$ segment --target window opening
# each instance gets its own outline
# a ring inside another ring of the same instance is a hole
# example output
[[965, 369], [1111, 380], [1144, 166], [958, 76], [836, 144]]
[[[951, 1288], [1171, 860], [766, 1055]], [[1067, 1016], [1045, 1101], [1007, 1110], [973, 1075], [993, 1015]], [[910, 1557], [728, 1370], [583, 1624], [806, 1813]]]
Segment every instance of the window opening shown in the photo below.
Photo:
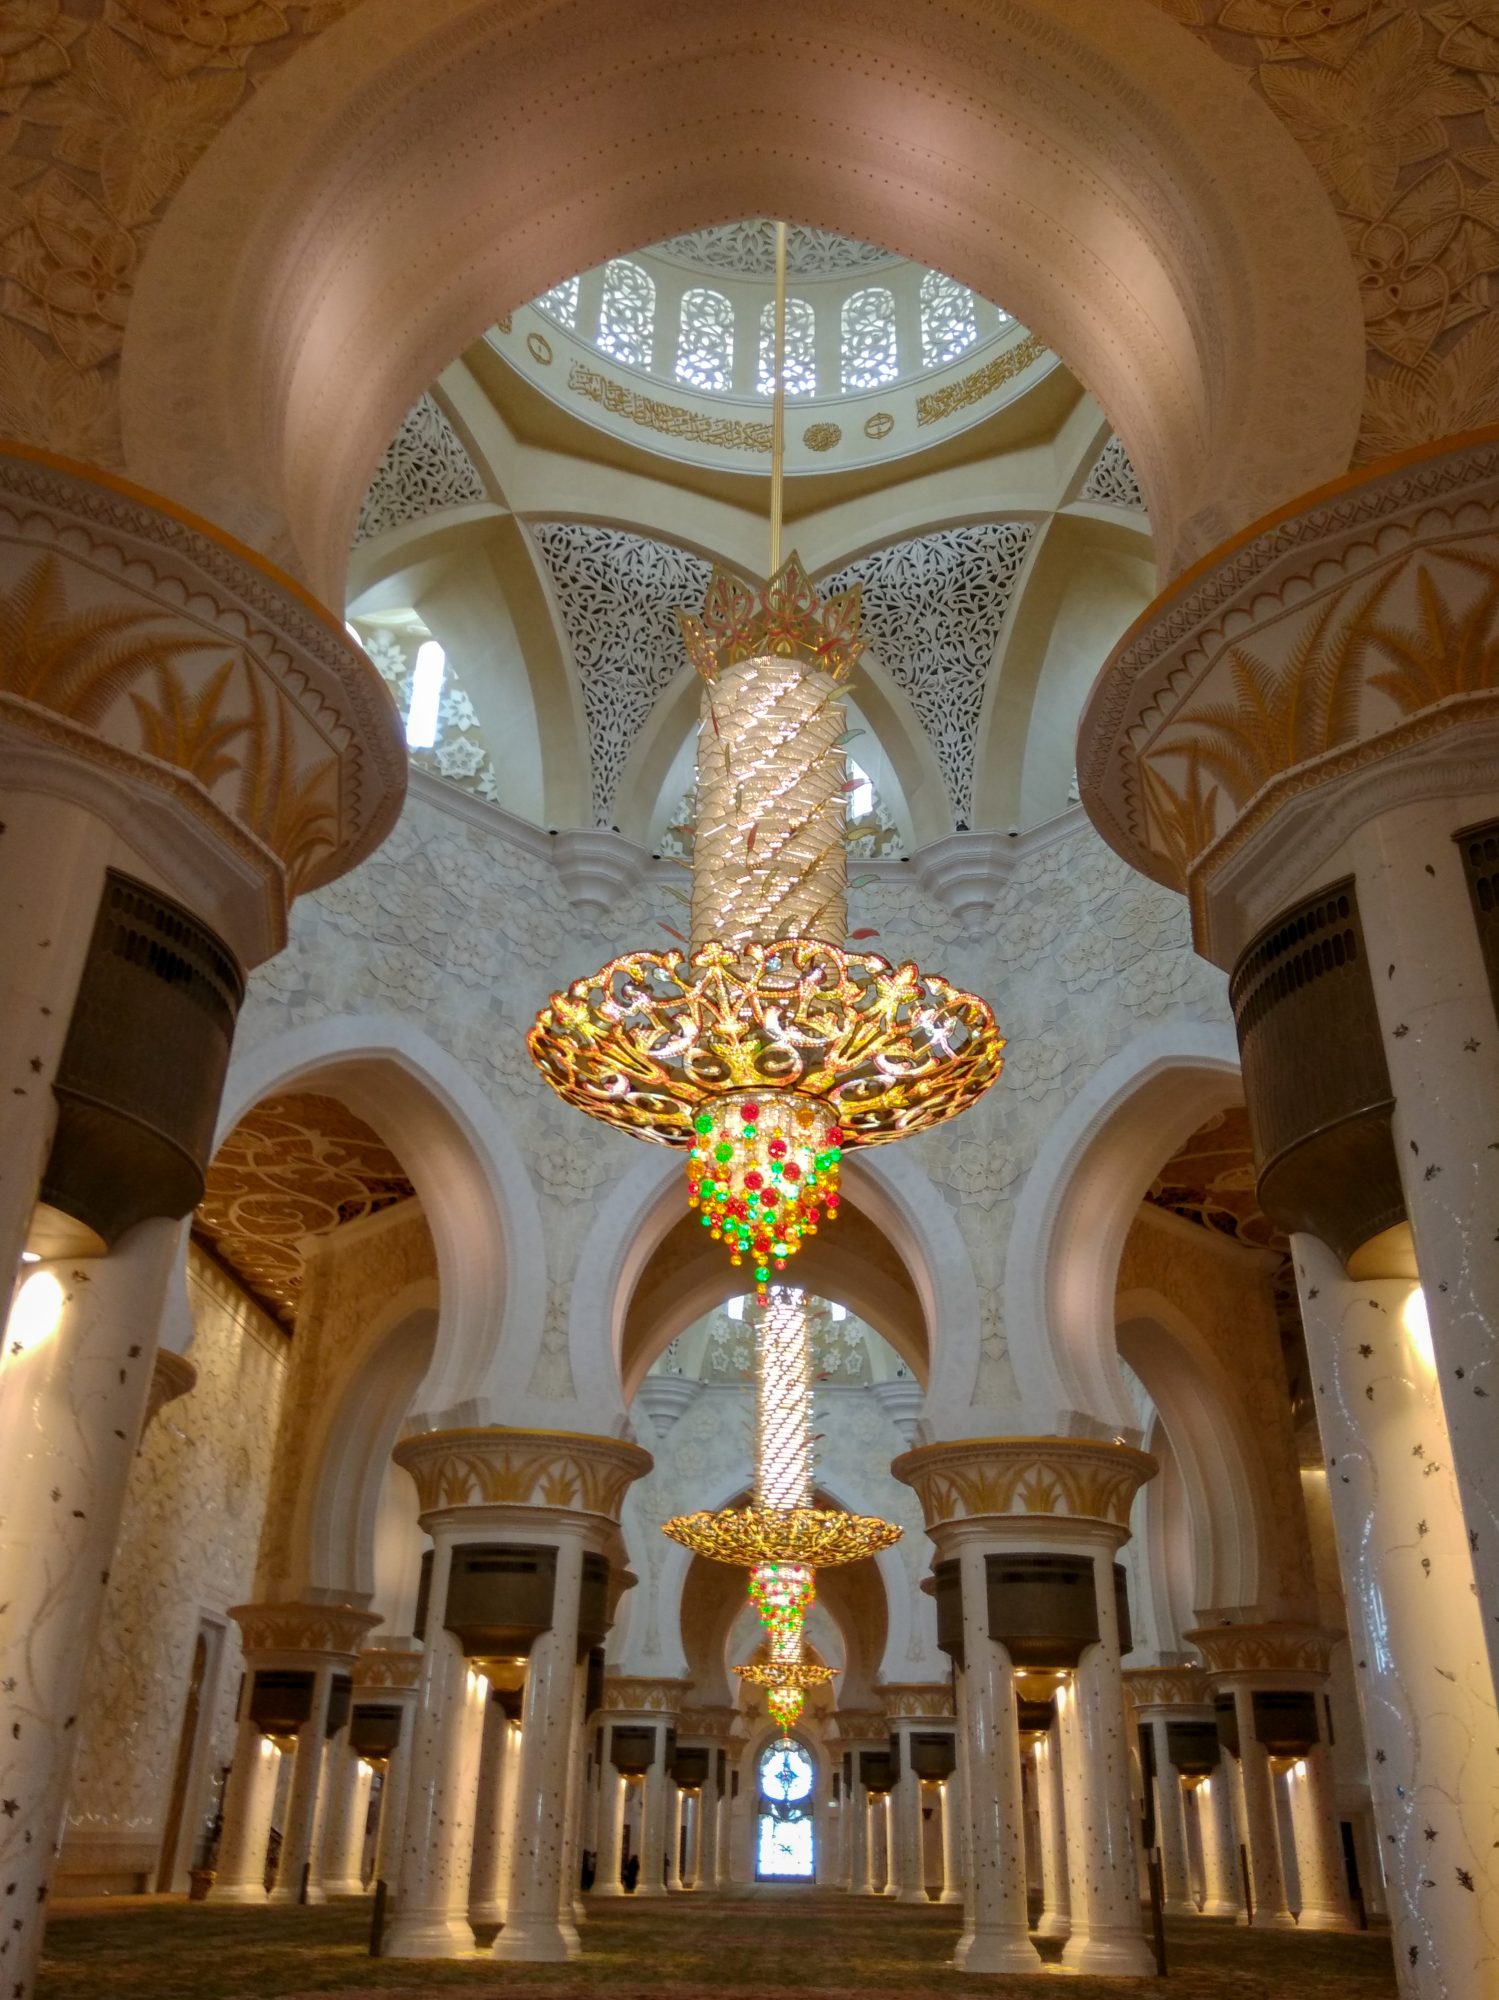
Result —
[[624, 364], [648, 369], [652, 358], [656, 293], [655, 284], [646, 271], [628, 259], [614, 259], [606, 266], [597, 346]]
[[690, 289], [683, 295], [680, 314], [676, 378], [698, 389], [721, 393], [729, 390], [732, 380], [734, 313], [728, 297], [714, 290], [701, 287]]
[[[816, 394], [815, 317], [813, 306], [804, 299], [787, 298], [784, 367], [787, 397], [810, 396]], [[774, 303], [769, 301], [762, 308], [760, 317], [757, 380], [757, 393], [768, 397], [774, 393], [775, 352]]]
[[576, 275], [554, 286], [535, 301], [535, 308], [570, 330], [576, 329], [580, 279]]
[[758, 1775], [761, 1798], [757, 1846], [757, 1876], [761, 1879], [812, 1879], [815, 1872], [815, 1842], [812, 1796], [815, 1769], [809, 1753], [795, 1738], [783, 1737], [773, 1742], [759, 1758]]
[[436, 640], [427, 640], [419, 647], [413, 668], [411, 695], [406, 721], [406, 740], [410, 748], [432, 748], [436, 743], [440, 704], [446, 664], [444, 649]]
[[922, 281], [920, 293], [920, 313], [923, 365], [928, 368], [941, 367], [954, 360], [974, 344], [979, 336], [974, 296], [968, 288], [936, 271], [928, 271]]
[[842, 366], [845, 391], [869, 390], [893, 381], [899, 373], [894, 297], [889, 288], [877, 286], [864, 288], [847, 298], [842, 310]]

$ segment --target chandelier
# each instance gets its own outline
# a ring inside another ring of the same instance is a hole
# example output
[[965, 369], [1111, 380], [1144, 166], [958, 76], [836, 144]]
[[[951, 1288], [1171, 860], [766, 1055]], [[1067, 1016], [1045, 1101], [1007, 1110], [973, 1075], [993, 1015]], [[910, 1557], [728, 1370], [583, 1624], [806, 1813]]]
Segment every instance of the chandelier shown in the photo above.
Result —
[[778, 223], [771, 471], [771, 574], [763, 589], [715, 568], [701, 617], [678, 611], [686, 651], [703, 682], [687, 949], [628, 951], [552, 996], [527, 1037], [532, 1060], [558, 1095], [588, 1115], [638, 1136], [685, 1150], [688, 1206], [735, 1266], [749, 1265], [759, 1306], [757, 1352], [758, 1442], [755, 1505], [676, 1518], [665, 1531], [699, 1554], [750, 1568], [752, 1593], [770, 1635], [770, 1661], [739, 1671], [768, 1689], [772, 1714], [789, 1727], [809, 1686], [829, 1675], [801, 1659], [801, 1630], [818, 1568], [859, 1559], [899, 1538], [890, 1524], [812, 1505], [808, 1315], [801, 1291], [772, 1284], [817, 1230], [837, 1219], [845, 1154], [928, 1130], [969, 1108], [1001, 1073], [1004, 1043], [987, 1003], [933, 973], [852, 948], [848, 932], [847, 721], [842, 694], [861, 652], [858, 589], [821, 600], [794, 552], [781, 561], [784, 436], [785, 226]]

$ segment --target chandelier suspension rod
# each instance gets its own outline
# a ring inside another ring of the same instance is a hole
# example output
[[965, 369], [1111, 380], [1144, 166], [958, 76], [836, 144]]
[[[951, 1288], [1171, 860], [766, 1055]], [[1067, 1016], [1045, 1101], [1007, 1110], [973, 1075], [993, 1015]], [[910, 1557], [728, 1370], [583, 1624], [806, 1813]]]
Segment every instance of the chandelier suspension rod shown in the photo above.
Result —
[[770, 560], [769, 575], [773, 577], [780, 570], [783, 520], [783, 467], [784, 451], [787, 228], [784, 220], [774, 223], [775, 253], [774, 368], [772, 411], [770, 535]]

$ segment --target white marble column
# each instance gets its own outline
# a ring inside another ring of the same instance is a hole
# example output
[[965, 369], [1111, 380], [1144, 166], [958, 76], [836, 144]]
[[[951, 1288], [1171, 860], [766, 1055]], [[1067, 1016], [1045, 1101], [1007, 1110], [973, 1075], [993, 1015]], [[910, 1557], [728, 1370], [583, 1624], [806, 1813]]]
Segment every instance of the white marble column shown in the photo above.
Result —
[[[16, 1292], [0, 1349], [0, 1469], [4, 1497], [0, 1520], [0, 1801], [0, 1882], [7, 1887], [5, 1984], [28, 1993], [41, 1950], [47, 1892], [65, 1815], [84, 1674], [92, 1654], [124, 1500], [150, 1392], [156, 1333], [182, 1224], [152, 1219], [136, 1225], [108, 1257], [34, 1264]], [[6, 1157], [0, 1175], [15, 1170]]]
[[1340, 1833], [1336, 1814], [1329, 1755], [1326, 1746], [1318, 1742], [1287, 1773], [1287, 1787], [1296, 1857], [1300, 1901], [1297, 1913], [1298, 1929], [1344, 1931], [1356, 1928], [1347, 1884]]
[[570, 1957], [582, 1949], [578, 1923], [586, 1921], [587, 1910], [582, 1898], [581, 1874], [584, 1774], [587, 1758], [584, 1731], [588, 1667], [586, 1657], [578, 1660], [575, 1673], [571, 1719], [568, 1728], [568, 1764], [565, 1785], [564, 1835], [558, 1882], [558, 1923]]
[[901, 1730], [896, 1737], [899, 1747], [900, 1773], [890, 1799], [890, 1878], [896, 1901], [926, 1905], [928, 1899], [924, 1881], [922, 1804], [921, 1780], [911, 1767], [910, 1732]]
[[559, 1907], [563, 1891], [572, 1742], [578, 1705], [578, 1633], [583, 1544], [580, 1534], [568, 1533], [558, 1547], [551, 1629], [534, 1639], [527, 1668], [523, 1707], [521, 1759], [517, 1783], [515, 1824], [505, 1926], [493, 1944], [493, 1956], [501, 1961], [558, 1962], [573, 1955], [576, 1947], [560, 1921]]
[[878, 1856], [878, 1865], [874, 1876], [878, 1894], [893, 1900], [897, 1892], [893, 1869], [893, 1842], [894, 1824], [891, 1792], [878, 1794], [874, 1802], [875, 1849]]
[[688, 1822], [688, 1865], [685, 1886], [694, 1892], [702, 1887], [703, 1804], [706, 1785], [691, 1793], [687, 1800]]
[[673, 1779], [669, 1784], [667, 1795], [666, 1887], [669, 1893], [680, 1893], [684, 1887], [681, 1869], [681, 1855], [684, 1814], [684, 1793]]
[[960, 1829], [959, 1824], [961, 1809], [960, 1782], [956, 1769], [942, 1783], [939, 1790], [943, 1882], [938, 1902], [950, 1905], [963, 1902]]
[[469, 1919], [472, 1926], [502, 1925], [505, 1915], [507, 1844], [506, 1840], [505, 1785], [507, 1755], [510, 1745], [510, 1722], [499, 1698], [491, 1693], [484, 1708], [475, 1810], [474, 1846], [470, 1880]]
[[595, 1877], [591, 1893], [594, 1897], [619, 1897], [625, 1894], [621, 1880], [622, 1840], [627, 1787], [627, 1780], [614, 1767], [609, 1756], [610, 1728], [606, 1723], [604, 1730], [604, 1760], [600, 1776], [600, 1792]]
[[371, 1767], [349, 1747], [347, 1727], [339, 1732], [329, 1745], [324, 1780], [327, 1801], [323, 1824], [321, 1874], [325, 1897], [360, 1896], [363, 1892], [363, 1849], [372, 1775]]
[[1294, 1920], [1289, 1909], [1280, 1854], [1278, 1827], [1269, 1757], [1255, 1730], [1251, 1687], [1239, 1680], [1232, 1688], [1239, 1736], [1238, 1799], [1241, 1815], [1240, 1838], [1247, 1851], [1250, 1889], [1255, 1907], [1248, 1921], [1253, 1928], [1293, 1928]]
[[1160, 1712], [1141, 1711], [1140, 1718], [1151, 1730], [1154, 1749], [1154, 1803], [1157, 1843], [1161, 1851], [1163, 1904], [1164, 1913], [1171, 1916], [1198, 1915], [1198, 1908], [1192, 1890], [1185, 1801], [1181, 1779], [1168, 1754], [1168, 1718]]
[[1071, 1929], [1063, 1766], [1058, 1721], [1054, 1718], [1046, 1735], [1038, 1742], [1036, 1759], [1043, 1902], [1037, 1929], [1041, 1936], [1067, 1939]]
[[406, 1807], [403, 1815], [395, 1914], [385, 1933], [382, 1955], [399, 1958], [460, 1957], [473, 1951], [473, 1935], [467, 1916], [478, 1762], [487, 1682], [469, 1670], [459, 1640], [441, 1624], [447, 1597], [453, 1545], [466, 1531], [452, 1521], [435, 1523], [427, 1632], [413, 1724]]
[[1151, 1977], [1155, 1968], [1154, 1954], [1144, 1935], [1134, 1838], [1127, 1733], [1112, 1560], [1123, 1536], [1109, 1528], [1084, 1529], [1074, 1526], [1064, 1541], [1049, 1539], [1045, 1546], [1092, 1555], [1099, 1642], [1085, 1647], [1069, 1686], [1058, 1691], [1059, 1709], [1065, 1700], [1068, 1728], [1063, 1738], [1064, 1758], [1070, 1749], [1076, 1765], [1068, 1774], [1066, 1813], [1071, 1931], [1063, 1956], [1064, 1966], [1079, 1973]]
[[375, 1843], [372, 1882], [386, 1881], [388, 1906], [392, 1911], [398, 1886], [399, 1864], [416, 1710], [416, 1691], [412, 1688], [381, 1690], [382, 1698], [402, 1709], [400, 1736], [395, 1748], [388, 1755], [382, 1783]]
[[858, 1752], [854, 1750], [854, 1774], [846, 1802], [846, 1808], [849, 1814], [849, 1845], [850, 1891], [857, 1896], [870, 1894], [870, 1876], [868, 1796], [858, 1778]]
[[222, 1830], [215, 1878], [208, 1892], [208, 1900], [221, 1903], [263, 1905], [267, 1900], [265, 1881], [267, 1851], [282, 1753], [270, 1739], [263, 1736], [248, 1714], [254, 1676], [246, 1671], [233, 1758], [222, 1804]]
[[326, 1718], [333, 1673], [332, 1664], [320, 1663], [314, 1670], [312, 1713], [297, 1731], [292, 1778], [276, 1879], [269, 1901], [276, 1905], [296, 1905], [304, 1899], [311, 1906], [327, 1900], [320, 1881], [315, 1878], [320, 1813], [324, 1803], [324, 1775], [330, 1746], [326, 1734]]
[[1006, 1649], [989, 1635], [985, 1548], [991, 1537], [967, 1527], [958, 1531], [964, 1654], [958, 1726], [967, 1743], [966, 1787], [972, 1843], [973, 1932], [961, 1965], [969, 1973], [1035, 1972], [1042, 1962], [1029, 1936], [1024, 1867], [1021, 1761], [1011, 1659]]
[[733, 1778], [730, 1759], [726, 1759], [724, 1789], [719, 1800], [717, 1819], [717, 1854], [715, 1887], [726, 1890], [733, 1886], [733, 1857], [732, 1852], [735, 1800], [732, 1795]]
[[[1443, 1383], [1409, 1278], [1347, 1280], [1335, 1256], [1315, 1238], [1296, 1236], [1293, 1249], [1340, 1565], [1398, 1973], [1406, 2000], [1438, 2000], [1472, 1982], [1499, 1981], [1499, 1852], [1494, 1846], [1492, 1772], [1499, 1768], [1499, 1723], [1468, 1532], [1455, 1475]], [[1462, 1395], [1469, 1378], [1451, 1373], [1452, 1388]], [[1430, 1867], [1434, 1845], [1442, 1850], [1442, 1868]]]
[[668, 1790], [675, 1791], [665, 1766], [666, 1745], [664, 1724], [657, 1723], [653, 1762], [644, 1776], [640, 1866], [635, 1896], [657, 1897], [666, 1895], [665, 1869], [668, 1834]]
[[1203, 1916], [1239, 1917], [1243, 1908], [1241, 1875], [1233, 1797], [1234, 1774], [1230, 1767], [1229, 1753], [1223, 1752], [1218, 1769], [1202, 1779], [1196, 1788], [1196, 1803], [1203, 1856], [1204, 1878]]
[[718, 1842], [718, 1827], [720, 1804], [717, 1782], [717, 1746], [710, 1748], [709, 1775], [699, 1795], [699, 1812], [701, 1816], [701, 1831], [698, 1844], [699, 1870], [696, 1886], [701, 1890], [713, 1891], [719, 1887], [717, 1872]]

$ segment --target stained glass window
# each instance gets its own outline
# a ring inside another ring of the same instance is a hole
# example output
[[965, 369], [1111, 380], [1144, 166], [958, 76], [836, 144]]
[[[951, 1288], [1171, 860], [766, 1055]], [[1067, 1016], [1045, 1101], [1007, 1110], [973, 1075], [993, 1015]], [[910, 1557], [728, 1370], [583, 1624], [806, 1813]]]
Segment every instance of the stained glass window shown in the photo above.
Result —
[[876, 286], [858, 290], [847, 299], [842, 310], [842, 370], [844, 391], [856, 391], [874, 388], [895, 380], [899, 371], [894, 298], [888, 287]]
[[535, 301], [536, 308], [567, 329], [575, 329], [576, 325], [579, 291], [579, 278], [575, 275], [553, 287]]
[[652, 361], [656, 291], [655, 284], [646, 271], [628, 259], [614, 259], [606, 266], [597, 345], [601, 350], [628, 365], [648, 369]]
[[[817, 386], [815, 351], [815, 316], [813, 307], [807, 300], [791, 298], [787, 301], [784, 367], [787, 397], [815, 395]], [[775, 342], [774, 327], [774, 301], [761, 307], [757, 378], [757, 392], [768, 397], [774, 393]]]
[[974, 299], [971, 290], [936, 271], [928, 271], [922, 281], [920, 293], [920, 313], [923, 365], [928, 368], [938, 368], [954, 360], [976, 342], [978, 330]]
[[726, 296], [709, 288], [693, 288], [683, 294], [675, 374], [678, 379], [702, 390], [721, 393], [729, 390], [732, 382], [734, 311]]

